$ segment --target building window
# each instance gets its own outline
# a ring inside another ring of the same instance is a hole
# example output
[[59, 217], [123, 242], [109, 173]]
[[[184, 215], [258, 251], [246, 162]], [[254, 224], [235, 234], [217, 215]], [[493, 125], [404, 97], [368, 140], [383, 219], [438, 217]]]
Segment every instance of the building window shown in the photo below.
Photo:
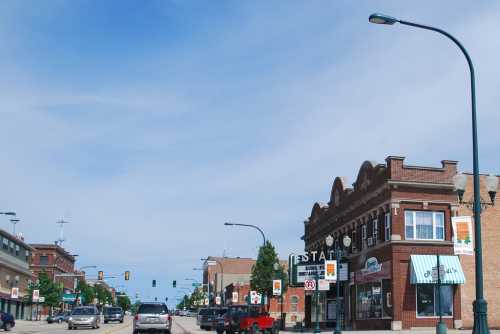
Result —
[[3, 249], [7, 251], [8, 251], [9, 243], [8, 239], [4, 238], [3, 239]]
[[[417, 302], [417, 317], [432, 317], [439, 316], [439, 312], [437, 300], [438, 300], [438, 290], [436, 285], [432, 284], [422, 284], [416, 286]], [[442, 285], [441, 288], [441, 299], [440, 297], [442, 314], [444, 316], [453, 316], [453, 285]]]
[[10, 252], [13, 253], [14, 253], [14, 242], [12, 241], [10, 241]]
[[367, 239], [367, 227], [365, 223], [363, 226], [362, 224], [362, 239], [363, 241]]
[[356, 243], [358, 242], [357, 239], [356, 230], [353, 230], [352, 233], [352, 240], [351, 245], [352, 249], [352, 253], [356, 253], [357, 249], [356, 248]]
[[372, 236], [374, 245], [377, 242], [378, 238], [378, 219], [374, 219], [372, 223], [373, 229]]
[[39, 262], [41, 266], [48, 266], [48, 262], [49, 262], [48, 256], [44, 255], [42, 255], [41, 257], [40, 255], [40, 260]]
[[384, 215], [384, 229], [385, 241], [390, 241], [391, 239], [391, 232], [392, 234], [391, 227], [391, 217], [390, 212], [389, 212]]
[[26, 261], [30, 262], [29, 261], [29, 259], [30, 253], [27, 249], [25, 252]]
[[298, 296], [291, 296], [290, 301], [291, 305], [291, 309], [290, 307], [291, 312], [298, 312], [298, 308], [299, 298]]
[[382, 286], [381, 282], [376, 282], [374, 283], [369, 283], [365, 284], [357, 285], [357, 296], [356, 311], [357, 319], [360, 320], [374, 318], [383, 318], [382, 309]]
[[20, 246], [19, 245], [15, 245], [15, 250], [16, 256], [19, 256], [20, 250]]
[[405, 211], [405, 238], [408, 240], [444, 240], [444, 212], [420, 211]]

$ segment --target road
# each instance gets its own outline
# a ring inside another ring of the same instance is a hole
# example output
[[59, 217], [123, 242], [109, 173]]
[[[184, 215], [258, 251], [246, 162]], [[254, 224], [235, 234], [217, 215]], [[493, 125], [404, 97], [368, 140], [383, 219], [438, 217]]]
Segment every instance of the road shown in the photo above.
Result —
[[[48, 324], [44, 322], [16, 321], [16, 327], [9, 333], [24, 334], [78, 334], [82, 333], [91, 334], [132, 334], [133, 317], [126, 317], [124, 323], [111, 323], [107, 324], [101, 323], [100, 328], [96, 330], [83, 328], [76, 330], [67, 330], [67, 323], [57, 324]], [[187, 334], [188, 332], [178, 325], [174, 318], [172, 334]]]

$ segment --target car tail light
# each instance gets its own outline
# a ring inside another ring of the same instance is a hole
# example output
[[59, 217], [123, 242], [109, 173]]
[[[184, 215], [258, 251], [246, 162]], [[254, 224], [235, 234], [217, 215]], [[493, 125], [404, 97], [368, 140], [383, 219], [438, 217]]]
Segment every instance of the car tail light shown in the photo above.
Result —
[[169, 315], [168, 314], [167, 320], [170, 321], [172, 320], [171, 316]]
[[134, 318], [136, 321], [139, 320], [139, 316], [137, 313]]

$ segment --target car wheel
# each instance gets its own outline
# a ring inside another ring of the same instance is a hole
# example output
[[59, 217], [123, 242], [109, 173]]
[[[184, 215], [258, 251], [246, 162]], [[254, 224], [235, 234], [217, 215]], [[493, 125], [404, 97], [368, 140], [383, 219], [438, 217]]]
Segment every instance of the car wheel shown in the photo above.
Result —
[[4, 330], [6, 331], [10, 331], [12, 328], [12, 324], [8, 323], [7, 322], [4, 326]]
[[58, 319], [58, 323], [61, 323], [62, 321], [62, 319]]

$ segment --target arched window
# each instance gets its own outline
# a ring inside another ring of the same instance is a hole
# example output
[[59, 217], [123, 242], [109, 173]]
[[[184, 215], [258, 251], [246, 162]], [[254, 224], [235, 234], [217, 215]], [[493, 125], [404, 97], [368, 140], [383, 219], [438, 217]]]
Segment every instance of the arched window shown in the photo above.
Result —
[[290, 297], [291, 311], [292, 312], [298, 312], [298, 309], [299, 297], [295, 295]]

